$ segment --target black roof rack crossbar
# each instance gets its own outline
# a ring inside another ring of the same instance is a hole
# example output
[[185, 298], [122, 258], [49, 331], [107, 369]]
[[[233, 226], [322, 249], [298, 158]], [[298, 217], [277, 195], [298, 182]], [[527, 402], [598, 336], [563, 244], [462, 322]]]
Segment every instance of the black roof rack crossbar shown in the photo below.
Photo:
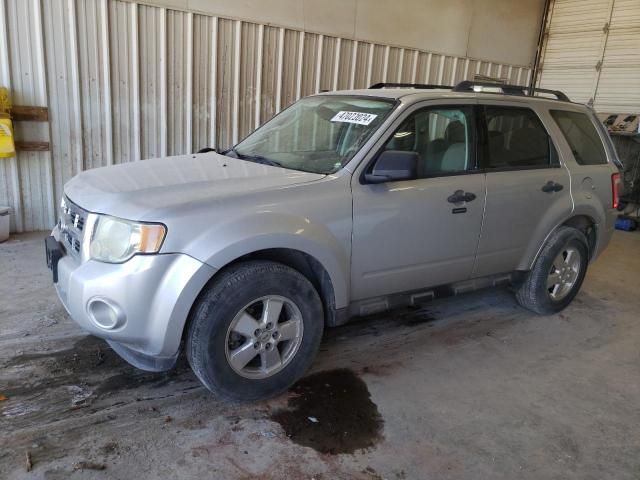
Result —
[[369, 89], [395, 88], [404, 88], [427, 89], [451, 89], [455, 87], [445, 85], [427, 84], [400, 83], [395, 83], [381, 82], [382, 83], [377, 83], [370, 86]]
[[488, 82], [477, 82], [466, 80], [457, 84], [453, 89], [454, 92], [470, 92], [474, 91], [473, 87], [484, 87], [497, 88], [501, 89], [504, 94], [510, 95], [531, 96], [535, 93], [540, 93], [552, 95], [561, 101], [570, 102], [570, 100], [563, 92], [556, 90], [537, 88], [532, 88], [525, 86]]

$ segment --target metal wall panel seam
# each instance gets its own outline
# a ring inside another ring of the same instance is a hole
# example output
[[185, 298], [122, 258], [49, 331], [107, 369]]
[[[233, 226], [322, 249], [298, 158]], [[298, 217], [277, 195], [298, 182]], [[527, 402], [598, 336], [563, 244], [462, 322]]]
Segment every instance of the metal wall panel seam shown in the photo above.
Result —
[[333, 73], [332, 90], [338, 90], [339, 69], [340, 65], [341, 49], [341, 40], [342, 40], [339, 36], [336, 40], [336, 45], [335, 50], [336, 48], [334, 59], [334, 68]]
[[402, 73], [404, 61], [404, 57], [405, 49], [401, 48], [399, 52], [399, 58], [397, 70], [397, 76], [396, 81], [401, 83], [402, 79]]
[[[315, 79], [314, 89], [315, 93], [320, 93], [321, 73], [322, 65], [323, 47], [324, 35], [319, 35], [318, 38], [316, 54]], [[314, 136], [314, 142], [315, 140], [315, 134]]]
[[438, 85], [442, 85], [443, 80], [444, 76], [444, 69], [446, 56], [441, 56], [439, 65], [438, 70], [438, 74], [437, 83]]
[[239, 19], [234, 22], [234, 46], [233, 67], [233, 71], [232, 110], [231, 114], [232, 118], [232, 142], [234, 145], [238, 143], [239, 131], [239, 107], [240, 85], [241, 45], [241, 33], [242, 23]]
[[372, 77], [373, 63], [374, 52], [375, 44], [370, 42], [369, 47], [369, 51], [367, 69], [367, 82], [367, 87], [371, 86]]
[[354, 40], [352, 43], [352, 52], [349, 86], [350, 89], [354, 89], [355, 85], [355, 79], [357, 64], [358, 41]]
[[283, 71], [284, 53], [285, 31], [284, 27], [279, 29], [279, 34], [277, 58], [276, 87], [276, 99], [275, 112], [279, 113], [281, 109], [282, 95], [282, 83]]
[[162, 157], [167, 156], [168, 148], [168, 120], [167, 73], [167, 8], [160, 8], [160, 15], [159, 36], [160, 50], [160, 57], [159, 61], [160, 71], [160, 152]]
[[256, 75], [255, 93], [254, 128], [258, 128], [260, 126], [261, 112], [262, 79], [264, 39], [264, 25], [259, 23], [258, 30], [258, 47], [256, 61], [257, 68]]
[[70, 139], [75, 141], [74, 149], [75, 151], [76, 175], [84, 170], [83, 139], [82, 133], [83, 127], [81, 107], [79, 61], [77, 30], [77, 21], [75, 0], [67, 0], [68, 17], [69, 39], [69, 53], [71, 57], [69, 64], [71, 75], [71, 88], [74, 100], [72, 104], [74, 125], [70, 128], [75, 131], [70, 132]]
[[458, 57], [454, 57], [453, 60], [453, 62], [451, 74], [451, 80], [449, 83], [450, 85], [454, 85], [456, 82], [456, 75], [457, 71]]
[[305, 35], [304, 31], [299, 33], [298, 48], [297, 70], [296, 75], [296, 100], [299, 100], [301, 98], [302, 86], [302, 75], [304, 52]]
[[430, 82], [430, 78], [432, 61], [433, 55], [432, 53], [428, 53], [427, 58], [427, 62], [425, 72], [425, 82], [423, 83], [429, 84]]
[[185, 104], [186, 102], [185, 111], [185, 131], [184, 135], [186, 144], [184, 153], [192, 153], [193, 149], [193, 129], [192, 125], [193, 119], [193, 58], [194, 54], [193, 47], [193, 13], [187, 13], [187, 25], [186, 38], [187, 42], [186, 49], [186, 71]]
[[413, 56], [412, 68], [411, 75], [411, 81], [412, 83], [416, 83], [417, 75], [417, 69], [419, 57], [419, 51], [415, 49]]
[[133, 130], [132, 134], [134, 147], [134, 160], [138, 162], [141, 158], [141, 110], [140, 89], [140, 75], [139, 38], [138, 13], [138, 6], [135, 2], [130, 5], [131, 13], [131, 60], [131, 90], [133, 99], [132, 104]]
[[217, 141], [217, 74], [218, 52], [218, 17], [212, 17], [211, 40], [211, 61], [210, 96], [210, 121], [209, 144], [212, 148], [217, 149], [218, 144]]
[[[35, 48], [37, 66], [39, 67], [40, 95], [46, 106], [49, 102], [46, 79], [46, 70], [44, 50], [44, 35], [43, 37], [44, 28], [40, 0], [33, 0], [34, 12], [34, 31], [36, 35], [36, 50]], [[54, 190], [54, 175], [53, 171], [54, 159], [51, 150], [43, 155], [46, 159], [45, 166], [45, 172], [48, 177], [46, 198], [48, 207], [49, 227], [53, 226], [55, 222], [55, 216], [56, 206]], [[51, 138], [51, 124], [49, 121], [49, 138]], [[24, 218], [24, 210], [23, 213], [23, 220]]]
[[112, 128], [113, 124], [112, 113], [111, 83], [110, 60], [109, 38], [108, 33], [109, 25], [108, 0], [102, 0], [100, 6], [101, 10], [102, 44], [102, 52], [104, 60], [103, 71], [103, 80], [104, 84], [103, 99], [105, 111], [105, 144], [106, 150], [105, 154], [108, 166], [114, 164], [113, 153], [113, 135]]
[[382, 76], [382, 80], [383, 82], [387, 82], [388, 76], [388, 68], [390, 52], [390, 46], [386, 45], [384, 53], [383, 68]]
[[7, 12], [5, 0], [0, 0], [0, 52], [4, 52], [4, 55], [0, 55], [0, 81], [2, 85], [10, 89], [11, 87], [11, 70], [9, 56], [9, 50], [7, 26], [8, 22]]

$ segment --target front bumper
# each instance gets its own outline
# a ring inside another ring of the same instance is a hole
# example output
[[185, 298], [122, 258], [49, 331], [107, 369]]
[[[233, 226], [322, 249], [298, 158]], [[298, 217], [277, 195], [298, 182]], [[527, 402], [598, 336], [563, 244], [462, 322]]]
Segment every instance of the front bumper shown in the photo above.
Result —
[[[106, 339], [123, 358], [138, 368], [153, 371], [167, 370], [174, 365], [178, 354], [184, 326], [192, 305], [200, 291], [215, 272], [213, 268], [187, 255], [175, 254], [137, 255], [123, 264], [110, 264], [91, 260], [82, 262], [70, 255], [62, 256], [57, 265], [58, 281], [55, 285], [59, 297], [72, 319], [84, 329], [96, 336]], [[110, 322], [102, 321], [99, 314], [110, 307], [116, 314], [117, 319], [112, 325], [104, 326]], [[52, 235], [58, 239], [56, 229]]]

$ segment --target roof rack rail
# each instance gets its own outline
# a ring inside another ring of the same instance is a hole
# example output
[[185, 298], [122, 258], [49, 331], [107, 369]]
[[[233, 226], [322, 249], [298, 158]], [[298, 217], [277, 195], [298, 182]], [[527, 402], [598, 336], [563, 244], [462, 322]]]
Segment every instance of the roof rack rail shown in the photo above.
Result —
[[369, 89], [395, 88], [405, 88], [428, 89], [452, 89], [452, 86], [431, 84], [424, 84], [402, 83], [394, 83], [380, 82], [382, 83], [377, 83], [370, 86]]
[[[476, 81], [464, 80], [453, 86], [430, 84], [396, 83], [388, 83], [384, 82], [371, 85], [368, 89], [397, 88], [434, 89], [447, 89], [456, 92], [472, 92], [476, 91], [473, 87], [485, 87], [501, 89], [502, 93], [506, 95], [527, 96], [532, 96], [536, 93], [546, 94], [555, 96], [559, 101], [572, 102], [562, 91], [556, 90], [537, 88], [531, 88], [526, 86], [516, 85], [494, 82]], [[484, 92], [488, 94], [493, 92]]]
[[509, 95], [532, 96], [536, 93], [540, 93], [553, 95], [560, 101], [570, 102], [570, 99], [563, 92], [556, 90], [537, 88], [532, 88], [525, 86], [488, 82], [477, 82], [466, 80], [457, 84], [452, 90], [455, 92], [473, 92], [475, 87], [482, 87], [497, 88], [501, 89], [503, 94]]

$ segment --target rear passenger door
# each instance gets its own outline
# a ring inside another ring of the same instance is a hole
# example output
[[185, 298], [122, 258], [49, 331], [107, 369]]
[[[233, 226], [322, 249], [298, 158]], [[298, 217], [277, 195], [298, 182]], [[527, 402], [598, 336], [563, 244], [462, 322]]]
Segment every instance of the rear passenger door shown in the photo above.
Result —
[[537, 242], [555, 227], [558, 219], [569, 214], [572, 208], [569, 171], [561, 164], [556, 148], [539, 115], [527, 105], [514, 102], [489, 103], [481, 102], [479, 114], [482, 133], [480, 166], [486, 173], [487, 195], [484, 220], [474, 270], [476, 277], [528, 268], [524, 256], [530, 244]]

